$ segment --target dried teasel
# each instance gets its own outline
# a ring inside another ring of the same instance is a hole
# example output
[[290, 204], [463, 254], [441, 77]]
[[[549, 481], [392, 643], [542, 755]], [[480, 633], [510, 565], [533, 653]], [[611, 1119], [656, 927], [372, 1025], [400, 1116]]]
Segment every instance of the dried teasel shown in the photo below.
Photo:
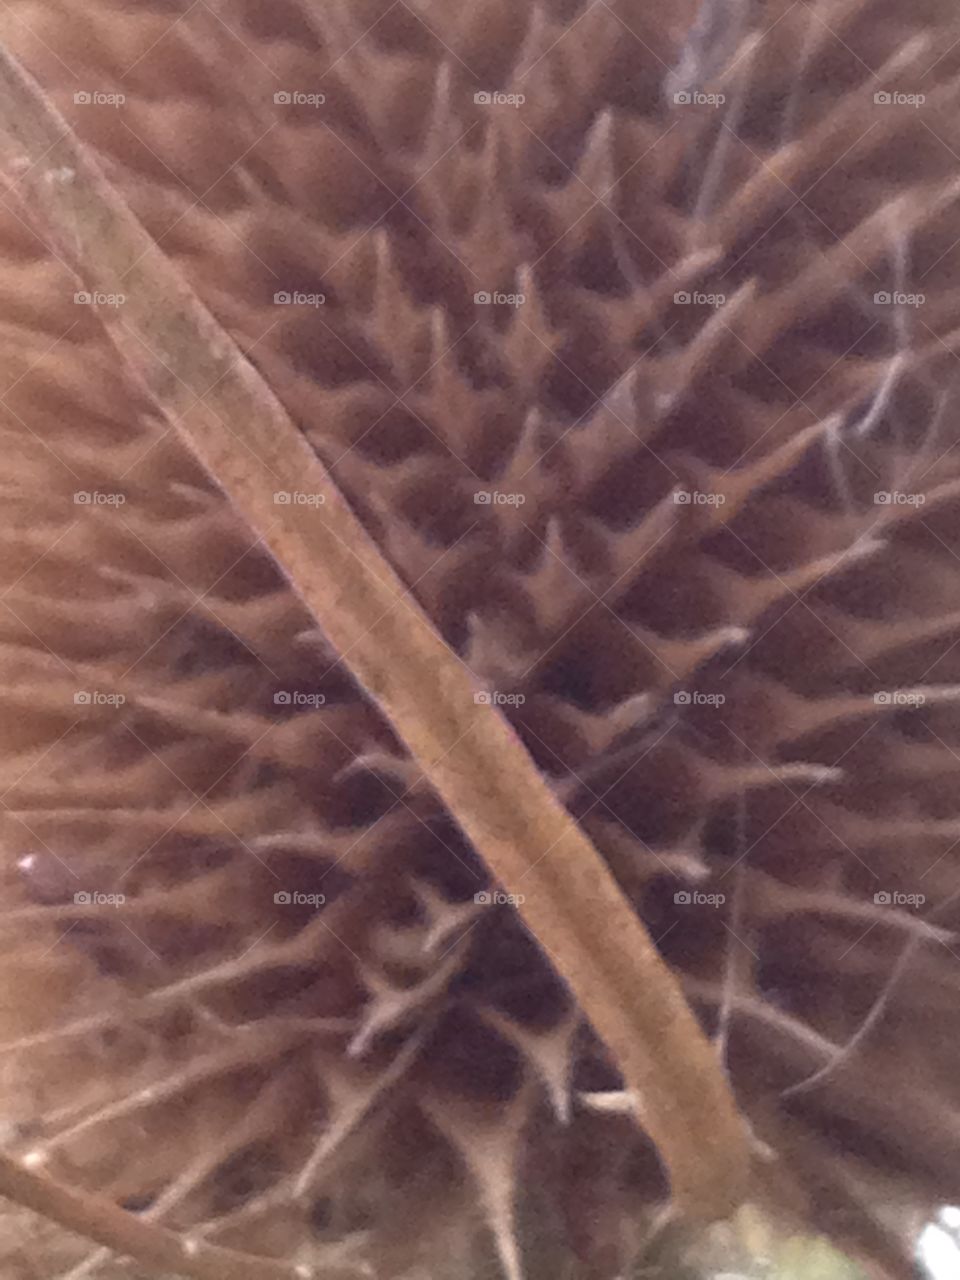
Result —
[[[751, 1132], [758, 1175], [750, 1192], [890, 1275], [909, 1275], [913, 1219], [957, 1196], [954, 855], [959, 615], [944, 588], [957, 563], [954, 405], [958, 21], [939, 0], [903, 11], [887, 2], [645, 4], [370, 2], [72, 7], [26, 0], [5, 6], [1, 33], [156, 245], [118, 276], [81, 253], [89, 224], [50, 236], [40, 195], [56, 210], [85, 177], [55, 146], [31, 156], [28, 124], [5, 118], [3, 370], [5, 382], [3, 877], [5, 1150], [22, 1170], [25, 1204], [40, 1168], [63, 1196], [61, 1221], [83, 1229], [99, 1205], [140, 1263], [235, 1268], [243, 1256], [297, 1275], [464, 1275], [496, 1258], [507, 1276], [617, 1276], [635, 1261], [668, 1194], [656, 1096], [629, 1094], [619, 1047], [534, 919], [543, 902], [504, 875], [428, 765], [337, 630], [355, 602], [319, 618], [269, 530], [247, 524], [236, 477], [277, 457], [249, 451], [248, 422], [218, 417], [238, 461], [204, 471], [183, 443], [237, 373], [235, 357], [200, 385], [181, 378], [183, 349], [136, 349], [139, 322], [166, 299], [132, 292], [174, 266], [268, 385], [477, 692], [479, 722], [508, 721], [586, 847], [596, 848], [699, 1016]], [[130, 1274], [129, 1265], [89, 1246], [15, 1240], [5, 1263], [25, 1276]], [[318, 489], [277, 483], [274, 506], [283, 531], [331, 519]], [[447, 684], [409, 689], [414, 709], [444, 704]], [[636, 989], [637, 1019], [655, 997]]]

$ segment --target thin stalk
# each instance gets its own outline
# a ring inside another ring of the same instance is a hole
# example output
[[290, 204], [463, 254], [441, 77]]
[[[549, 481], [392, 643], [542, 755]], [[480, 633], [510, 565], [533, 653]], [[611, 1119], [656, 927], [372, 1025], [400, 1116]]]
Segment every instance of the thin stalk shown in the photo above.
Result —
[[[330, 475], [262, 378], [152, 240], [81, 142], [11, 55], [0, 52], [0, 162], [54, 254], [76, 271], [90, 291], [125, 295], [126, 303], [100, 312], [105, 328], [132, 372], [270, 552], [344, 661], [399, 733], [417, 764], [505, 889], [522, 897], [519, 914], [574, 993], [622, 1073], [625, 1087], [642, 1100], [642, 1121], [667, 1164], [676, 1209], [701, 1221], [726, 1216], [744, 1199], [748, 1180], [748, 1136], [717, 1057], [684, 998], [679, 985], [597, 851], [551, 791], [519, 740], [495, 707], [474, 701], [479, 685], [431, 624], [335, 486]], [[273, 494], [285, 490], [320, 495], [319, 505], [276, 504]], [[12, 1195], [35, 1186], [21, 1180], [0, 1188]], [[69, 1204], [58, 1188], [56, 1205]]]
[[324, 1265], [322, 1274], [305, 1267], [226, 1249], [183, 1236], [134, 1215], [105, 1200], [66, 1187], [6, 1155], [0, 1154], [0, 1194], [115, 1252], [193, 1280], [312, 1280], [361, 1280], [362, 1274], [357, 1268]]

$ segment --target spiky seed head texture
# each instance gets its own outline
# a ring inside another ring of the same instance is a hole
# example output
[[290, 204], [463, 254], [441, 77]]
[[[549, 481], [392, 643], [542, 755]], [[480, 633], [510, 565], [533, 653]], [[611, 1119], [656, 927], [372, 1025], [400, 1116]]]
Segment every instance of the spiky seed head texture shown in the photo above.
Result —
[[[137, 215], [276, 391], [385, 552], [605, 857], [713, 1036], [758, 1142], [765, 1196], [892, 1276], [907, 1273], [899, 1216], [959, 1197], [957, 908], [960, 489], [957, 412], [960, 19], [943, 0], [656, 1], [372, 0], [97, 3], [15, 0], [0, 14], [0, 32], [94, 152]], [[32, 226], [13, 181], [0, 216], [4, 454], [2, 641], [3, 1085], [7, 1144], [72, 1182], [187, 1232], [309, 1265], [339, 1256], [396, 1277], [469, 1275], [494, 1251], [507, 1276], [613, 1277], [628, 1265], [666, 1188], [655, 1153], [625, 1109], [612, 1064], [496, 885], [270, 559], [119, 363], [92, 306]], [[32, 1254], [21, 1241], [9, 1257], [29, 1277]]]

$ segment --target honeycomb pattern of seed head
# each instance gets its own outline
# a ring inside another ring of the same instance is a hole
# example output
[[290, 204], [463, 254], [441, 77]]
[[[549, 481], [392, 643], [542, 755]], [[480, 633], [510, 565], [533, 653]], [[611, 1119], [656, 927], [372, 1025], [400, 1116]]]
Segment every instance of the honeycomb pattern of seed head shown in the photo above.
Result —
[[[910, 1249], [883, 1207], [923, 1208], [958, 1199], [958, 936], [960, 565], [958, 114], [960, 20], [943, 0], [702, 0], [477, 0], [225, 0], [221, 3], [11, 0], [0, 30], [167, 255], [274, 390], [394, 567], [612, 868], [710, 1034], [754, 1132], [767, 1201], [897, 1277]], [[412, 1279], [500, 1267], [509, 1280], [557, 1274], [611, 1280], [635, 1259], [666, 1187], [656, 1153], [630, 1113], [613, 1063], [483, 863], [262, 546], [124, 368], [97, 315], [123, 298], [90, 299], [33, 224], [11, 174], [0, 218], [0, 404], [5, 460], [1, 610], [4, 1023], [0, 1030], [6, 1145], [63, 1179], [185, 1233], [318, 1269], [340, 1262]], [[103, 1252], [74, 1251], [63, 1275], [129, 1274]], [[317, 494], [277, 492], [277, 503], [317, 503]]]

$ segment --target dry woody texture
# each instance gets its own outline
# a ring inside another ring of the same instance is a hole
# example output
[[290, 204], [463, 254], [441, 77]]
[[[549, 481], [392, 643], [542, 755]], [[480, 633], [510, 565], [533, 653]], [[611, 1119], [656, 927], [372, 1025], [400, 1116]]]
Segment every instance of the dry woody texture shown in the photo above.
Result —
[[[0, 311], [2, 782], [2, 1190], [59, 1197], [58, 1220], [91, 1238], [6, 1220], [0, 1264], [16, 1280], [163, 1275], [250, 1276], [614, 1280], [639, 1266], [666, 1203], [711, 1217], [747, 1196], [796, 1226], [823, 1233], [885, 1280], [911, 1276], [912, 1229], [942, 1203], [960, 1201], [958, 790], [960, 751], [960, 376], [960, 18], [942, 0], [703, 0], [475, 0], [240, 0], [77, 5], [16, 0], [0, 12], [0, 38], [63, 119], [61, 139], [37, 156], [23, 121], [1, 120]], [[116, 270], [119, 231], [55, 222], [86, 181], [85, 154], [144, 229], [144, 257]], [[229, 338], [214, 378], [201, 340], [143, 343], [167, 323], [159, 286], [179, 274]], [[362, 527], [338, 564], [286, 558], [295, 531], [344, 529], [351, 510]], [[273, 394], [291, 422], [219, 414], [234, 378]], [[379, 558], [412, 607], [370, 617], [358, 604]], [[468, 805], [500, 768], [518, 803], [484, 828]], [[414, 615], [438, 657], [415, 667], [401, 644]], [[342, 593], [319, 609], [304, 579], [315, 571]], [[549, 814], [553, 826], [514, 842], [525, 812]], [[233, 452], [228, 467], [198, 444], [217, 437]], [[739, 1185], [741, 1141], [754, 1181]]]

